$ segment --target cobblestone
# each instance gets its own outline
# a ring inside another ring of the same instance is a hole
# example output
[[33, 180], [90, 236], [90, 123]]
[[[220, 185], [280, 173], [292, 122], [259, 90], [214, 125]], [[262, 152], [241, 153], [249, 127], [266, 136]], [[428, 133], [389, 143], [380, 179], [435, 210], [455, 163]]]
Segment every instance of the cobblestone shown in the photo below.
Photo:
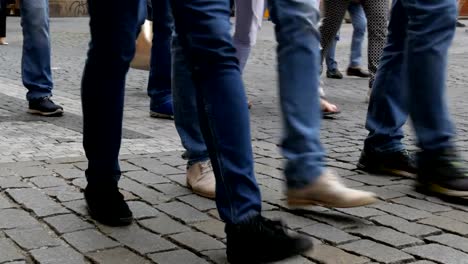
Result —
[[185, 246], [198, 251], [202, 251], [220, 249], [225, 248], [225, 245], [217, 240], [207, 235], [200, 232], [187, 232], [169, 236], [172, 239]]
[[4, 231], [7, 235], [11, 239], [22, 248], [29, 250], [45, 247], [61, 246], [64, 243], [56, 237], [52, 236], [53, 232], [48, 230], [44, 228], [34, 228], [32, 229], [17, 229]]
[[150, 255], [150, 258], [157, 263], [174, 264], [184, 263], [203, 264], [207, 264], [209, 263], [205, 260], [186, 250], [175, 250], [177, 251], [172, 251], [159, 253]]
[[157, 235], [143, 229], [135, 225], [128, 227], [118, 228], [114, 228], [102, 227], [105, 233], [106, 233], [123, 244], [142, 254], [164, 251], [175, 248], [175, 245], [167, 240]]
[[100, 264], [117, 264], [115, 263], [124, 264], [149, 264], [150, 262], [142, 257], [125, 248], [113, 248], [115, 249], [110, 249], [88, 254], [87, 256], [91, 258], [94, 261]]
[[374, 260], [384, 263], [401, 263], [407, 261], [413, 260], [413, 257], [397, 249], [386, 246], [367, 240], [362, 240], [341, 246], [340, 247], [348, 251], [353, 252], [357, 254], [362, 255]]
[[0, 239], [0, 263], [1, 263], [9, 261], [21, 260], [25, 258], [20, 252], [19, 249], [16, 248], [12, 242], [6, 239]]
[[[86, 185], [85, 172], [87, 163], [82, 146], [82, 122], [80, 98], [80, 83], [89, 37], [88, 18], [70, 18], [50, 19], [53, 50], [54, 100], [65, 107], [66, 115], [60, 118], [45, 118], [26, 114], [25, 90], [21, 82], [20, 62], [22, 37], [19, 18], [9, 16], [8, 33], [9, 45], [0, 48], [1, 63], [0, 68], [0, 263], [18, 264], [47, 263], [57, 264], [94, 263], [226, 263], [224, 224], [220, 220], [213, 201], [193, 194], [186, 186], [186, 161], [181, 158], [184, 151], [172, 120], [151, 119], [148, 114], [149, 101], [146, 94], [148, 72], [130, 70], [127, 79], [126, 103], [120, 163], [123, 174], [119, 186], [137, 219], [131, 227], [110, 229], [90, 220], [82, 192]], [[315, 241], [315, 251], [276, 264], [343, 263], [375, 264], [390, 263], [401, 264], [466, 263], [468, 231], [468, 206], [452, 204], [414, 191], [414, 179], [367, 174], [355, 169], [367, 132], [363, 127], [367, 106], [364, 102], [368, 80], [347, 77], [343, 80], [323, 79], [327, 98], [342, 109], [340, 117], [322, 121], [321, 138], [327, 152], [326, 162], [339, 174], [346, 185], [375, 192], [382, 201], [372, 206], [347, 209], [332, 209], [314, 206], [291, 210], [285, 202], [283, 169], [285, 161], [278, 146], [283, 131], [278, 103], [274, 30], [271, 23], [265, 21], [243, 76], [249, 98], [254, 105], [250, 112], [256, 176], [263, 196], [263, 216], [284, 219], [291, 231], [305, 234]], [[464, 160], [468, 162], [468, 122], [466, 81], [468, 77], [466, 66], [468, 59], [468, 34], [458, 30], [449, 60], [448, 97], [458, 134], [456, 141]], [[347, 65], [352, 26], [343, 24], [336, 56], [340, 66]], [[414, 136], [408, 125], [405, 129], [407, 149], [416, 151]]]
[[63, 235], [63, 238], [70, 244], [81, 252], [88, 252], [110, 248], [118, 246], [118, 244], [102, 234], [94, 230], [82, 230], [84, 231], [79, 231]]
[[468, 254], [463, 253], [454, 249], [440, 245], [434, 244], [425, 245], [410, 248], [403, 250], [406, 252], [418, 256], [418, 257], [434, 261], [439, 263], [450, 264], [461, 264], [468, 263]]

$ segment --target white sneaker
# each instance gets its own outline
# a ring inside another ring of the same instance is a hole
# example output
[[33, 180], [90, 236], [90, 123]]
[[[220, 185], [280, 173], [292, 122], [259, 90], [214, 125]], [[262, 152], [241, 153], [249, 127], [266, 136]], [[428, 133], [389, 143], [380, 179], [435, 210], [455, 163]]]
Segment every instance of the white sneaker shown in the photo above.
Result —
[[187, 183], [188, 187], [192, 189], [193, 192], [199, 195], [204, 197], [213, 199], [215, 198], [216, 182], [212, 166], [210, 160], [202, 162], [198, 162], [192, 165], [187, 168]]
[[331, 170], [326, 170], [315, 182], [301, 189], [287, 189], [287, 197], [288, 205], [293, 206], [318, 205], [326, 207], [331, 207], [342, 208], [362, 206], [374, 203], [377, 201], [375, 193], [353, 189], [347, 187], [341, 182], [339, 177]]

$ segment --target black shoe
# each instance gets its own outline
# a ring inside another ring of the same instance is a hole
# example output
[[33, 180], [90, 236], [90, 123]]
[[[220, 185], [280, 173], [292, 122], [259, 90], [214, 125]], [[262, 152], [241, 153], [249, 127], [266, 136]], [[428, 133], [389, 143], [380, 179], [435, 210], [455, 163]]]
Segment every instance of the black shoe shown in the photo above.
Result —
[[366, 71], [359, 67], [354, 68], [352, 67], [348, 67], [347, 71], [347, 75], [350, 76], [354, 76], [364, 78], [369, 78], [370, 76], [370, 74]]
[[382, 152], [382, 153], [363, 150], [360, 157], [357, 167], [362, 170], [370, 173], [381, 174], [388, 174], [400, 176], [411, 177], [416, 175], [417, 171], [415, 162], [413, 156], [412, 158], [406, 150], [391, 152]]
[[90, 215], [93, 219], [105, 225], [112, 226], [123, 226], [130, 225], [133, 220], [133, 215], [124, 199], [123, 195], [119, 191], [117, 185], [97, 186], [88, 185], [85, 190], [84, 194]]
[[326, 74], [327, 78], [338, 79], [342, 79], [343, 77], [342, 73], [337, 69], [332, 69], [334, 70], [327, 70]]
[[456, 27], [465, 27], [467, 26], [459, 21], [456, 22]]
[[280, 221], [275, 221], [269, 220], [261, 216], [256, 216], [241, 224], [231, 225], [226, 225], [225, 229], [227, 236], [227, 257], [230, 264], [249, 264], [271, 262], [281, 260], [298, 255], [312, 249], [312, 242], [304, 236], [293, 236], [287, 233], [286, 228]]
[[463, 166], [467, 164], [462, 161], [454, 149], [445, 149], [440, 151], [430, 153], [422, 151], [418, 156], [418, 184], [416, 188], [421, 191], [441, 197], [464, 197], [468, 200], [468, 169]]
[[64, 112], [62, 107], [58, 105], [57, 105], [48, 97], [43, 97], [45, 98], [36, 99], [29, 101], [29, 106], [28, 113], [33, 114], [45, 116], [61, 116]]

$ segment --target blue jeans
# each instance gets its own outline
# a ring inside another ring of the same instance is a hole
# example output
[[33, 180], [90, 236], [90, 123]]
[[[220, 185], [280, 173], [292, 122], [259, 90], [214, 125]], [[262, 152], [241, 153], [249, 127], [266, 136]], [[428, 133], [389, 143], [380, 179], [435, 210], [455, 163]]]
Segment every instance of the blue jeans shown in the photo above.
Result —
[[[260, 213], [261, 209], [260, 193], [254, 175], [248, 110], [246, 106], [246, 97], [230, 33], [229, 4], [227, 0], [193, 0], [191, 1], [172, 1], [172, 8], [180, 43], [192, 73], [194, 84], [201, 131], [209, 151], [217, 181], [216, 200], [220, 216], [226, 223], [238, 223]], [[89, 0], [91, 35], [91, 41], [82, 84], [82, 93], [84, 128], [84, 147], [89, 162], [86, 173], [89, 184], [115, 184], [120, 175], [118, 157], [121, 140], [125, 77], [135, 50], [135, 41], [138, 30], [142, 22], [137, 18], [140, 11], [139, 0]], [[102, 102], [106, 102], [106, 107], [102, 107]]]
[[51, 69], [51, 49], [49, 33], [49, 0], [21, 0], [21, 24], [23, 32], [22, 74], [22, 79], [24, 86], [29, 90], [26, 96], [27, 100], [34, 100], [52, 95], [53, 83]]
[[[362, 54], [362, 45], [366, 30], [367, 25], [367, 21], [362, 5], [358, 3], [351, 2], [348, 7], [348, 11], [351, 17], [353, 28], [353, 32], [351, 46], [350, 58], [350, 62], [349, 67], [357, 67], [361, 66]], [[333, 70], [337, 68], [337, 63], [335, 60], [335, 53], [337, 41], [339, 40], [339, 32], [330, 45], [326, 58], [327, 70]]]
[[451, 140], [454, 135], [454, 129], [450, 120], [445, 97], [445, 89], [447, 73], [447, 62], [448, 50], [454, 36], [457, 13], [456, 2], [451, 0], [434, 1], [430, 0], [394, 0], [389, 27], [389, 34], [372, 91], [367, 118], [366, 127], [369, 131], [369, 135], [365, 142], [365, 149], [381, 152], [405, 149], [401, 141], [404, 135], [402, 128], [409, 115], [412, 119], [420, 148], [425, 151], [439, 150], [453, 146]]
[[[319, 140], [319, 135], [321, 118], [318, 95], [319, 75], [319, 33], [316, 27], [319, 16], [318, 12], [314, 7], [314, 0], [301, 1], [297, 0], [279, 0], [270, 2], [270, 11], [273, 22], [277, 24], [278, 55], [280, 90], [280, 98], [284, 119], [285, 131], [282, 146], [283, 153], [288, 161], [285, 170], [288, 186], [295, 188], [300, 188], [312, 182], [322, 174], [324, 153]], [[175, 40], [173, 49], [174, 57], [174, 105], [176, 126], [190, 162], [206, 159], [206, 147], [202, 138], [196, 117], [196, 103], [190, 93], [196, 93], [194, 86], [189, 84], [190, 75], [185, 67], [182, 49], [177, 47], [178, 43]], [[248, 108], [244, 102], [244, 109]]]
[[150, 111], [156, 111], [159, 106], [172, 100], [171, 87], [171, 51], [170, 49], [172, 36], [174, 28], [172, 15], [171, 13], [169, 0], [152, 0], [153, 22], [153, 43], [151, 51], [151, 64], [147, 92], [150, 99]]

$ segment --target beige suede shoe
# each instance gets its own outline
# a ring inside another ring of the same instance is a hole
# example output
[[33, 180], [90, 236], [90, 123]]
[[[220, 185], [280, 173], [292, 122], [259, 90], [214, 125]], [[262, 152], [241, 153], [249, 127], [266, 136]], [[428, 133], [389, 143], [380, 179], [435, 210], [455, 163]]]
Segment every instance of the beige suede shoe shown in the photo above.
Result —
[[318, 205], [328, 207], [344, 208], [362, 206], [371, 204], [377, 201], [375, 193], [353, 189], [347, 187], [342, 183], [337, 175], [332, 170], [326, 170], [315, 182], [301, 189], [287, 189], [287, 199], [288, 205], [293, 206]]
[[187, 169], [187, 183], [188, 187], [192, 189], [193, 192], [199, 195], [204, 197], [213, 199], [215, 198], [216, 182], [212, 166], [210, 160], [202, 162], [199, 162], [192, 165]]

